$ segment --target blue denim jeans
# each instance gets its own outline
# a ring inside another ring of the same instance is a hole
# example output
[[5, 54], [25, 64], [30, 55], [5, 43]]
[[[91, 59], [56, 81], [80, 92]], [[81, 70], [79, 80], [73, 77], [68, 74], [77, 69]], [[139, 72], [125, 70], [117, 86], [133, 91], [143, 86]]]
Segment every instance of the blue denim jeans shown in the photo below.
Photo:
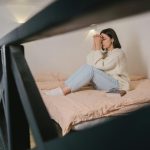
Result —
[[90, 83], [92, 83], [94, 88], [98, 90], [105, 90], [107, 91], [113, 88], [115, 88], [119, 89], [119, 84], [117, 80], [112, 77], [101, 70], [98, 69], [90, 65], [86, 64], [82, 66], [79, 69], [65, 81], [65, 85], [71, 89], [71, 92], [74, 92], [78, 90], [82, 87]]

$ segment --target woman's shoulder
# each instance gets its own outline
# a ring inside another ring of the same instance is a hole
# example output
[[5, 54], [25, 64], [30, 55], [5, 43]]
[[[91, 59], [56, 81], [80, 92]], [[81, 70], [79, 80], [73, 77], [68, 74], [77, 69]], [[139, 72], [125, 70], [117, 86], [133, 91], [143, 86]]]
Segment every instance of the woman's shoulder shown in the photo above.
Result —
[[114, 54], [121, 56], [125, 56], [125, 54], [123, 50], [119, 48], [115, 48], [113, 51]]
[[124, 51], [120, 48], [114, 48], [113, 51], [115, 52], [122, 53]]
[[101, 52], [101, 50], [93, 50], [89, 52], [88, 55], [97, 55], [98, 53], [98, 56]]

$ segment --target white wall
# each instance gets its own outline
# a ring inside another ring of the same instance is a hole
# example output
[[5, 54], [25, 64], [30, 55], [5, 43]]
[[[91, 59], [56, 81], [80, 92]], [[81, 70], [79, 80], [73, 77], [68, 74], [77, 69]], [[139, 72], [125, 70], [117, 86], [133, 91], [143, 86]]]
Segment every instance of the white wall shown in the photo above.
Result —
[[35, 14], [41, 10], [49, 4], [53, 2], [55, 0], [38, 0], [34, 1], [26, 0], [21, 1], [19, 0], [0, 0], [0, 38], [2, 37], [11, 31], [15, 28], [21, 24], [19, 23], [23, 23]]
[[[30, 43], [25, 44], [25, 52], [26, 58], [33, 73], [41, 72], [49, 70], [52, 71], [61, 72], [65, 74], [69, 74], [76, 70], [79, 66], [85, 63], [86, 54], [90, 51], [92, 42], [90, 37], [88, 35], [89, 28], [84, 28], [84, 29], [73, 32], [68, 33], [52, 37], [42, 40]], [[129, 73], [140, 74], [147, 74], [150, 78], [150, 44], [149, 46], [150, 40], [150, 12], [136, 16], [131, 17], [117, 20], [105, 23], [98, 25], [98, 30], [100, 31], [105, 28], [109, 28], [110, 27], [115, 29], [122, 45], [122, 50], [124, 50], [128, 58]], [[15, 28], [19, 25], [16, 21], [14, 17], [12, 12], [15, 12], [14, 5], [8, 5], [7, 6], [0, 5], [0, 17], [1, 23], [0, 34], [0, 38], [10, 31]], [[34, 13], [38, 10], [39, 5], [34, 7]], [[32, 14], [30, 6], [28, 7], [31, 15]], [[32, 7], [34, 5], [29, 5]]]
[[82, 30], [65, 34], [46, 39], [30, 43], [25, 44], [25, 52], [26, 58], [30, 66], [32, 71], [38, 73], [36, 72], [41, 72], [49, 70], [52, 71], [57, 72], [61, 72], [65, 74], [69, 74], [71, 73], [80, 66], [80, 65], [85, 63], [85, 56], [86, 56], [91, 45], [90, 46], [89, 40], [86, 40], [86, 29]]
[[[91, 48], [91, 38], [87, 36], [88, 34], [89, 28], [84, 28], [84, 29], [73, 32], [68, 33], [52, 37], [42, 40], [30, 43], [25, 44], [25, 48], [26, 58], [33, 73], [41, 72], [49, 70], [52, 71], [61, 72], [65, 74], [69, 74], [76, 70], [79, 66], [85, 63], [85, 58], [87, 54]], [[147, 74], [150, 78], [150, 43], [150, 12], [136, 16], [117, 20], [105, 23], [98, 25], [98, 30], [101, 31], [102, 29], [112, 27], [117, 33], [119, 38], [122, 45], [122, 50], [124, 50], [127, 56], [128, 60], [129, 72], [132, 74]]]
[[9, 12], [2, 6], [0, 6], [0, 38], [7, 34], [8, 33], [19, 25], [17, 22], [13, 21], [13, 19], [10, 13], [11, 12]]

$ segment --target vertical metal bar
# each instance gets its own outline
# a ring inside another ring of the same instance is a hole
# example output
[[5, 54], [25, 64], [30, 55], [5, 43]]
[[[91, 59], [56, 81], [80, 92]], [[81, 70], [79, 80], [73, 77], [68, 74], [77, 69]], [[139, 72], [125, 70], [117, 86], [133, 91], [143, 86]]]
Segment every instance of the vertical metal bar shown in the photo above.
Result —
[[3, 72], [2, 69], [2, 62], [1, 51], [1, 47], [0, 50], [0, 129], [1, 143], [0, 144], [1, 148], [6, 149], [5, 147], [6, 143], [3, 143], [7, 141], [6, 136], [6, 126], [5, 115], [4, 111], [5, 109], [3, 103], [4, 101], [3, 94], [2, 79]]
[[21, 98], [21, 102], [25, 111], [27, 119], [30, 124], [31, 129], [38, 147], [38, 148], [41, 147], [41, 149], [44, 149], [44, 147], [43, 143], [47, 141], [58, 137], [58, 134], [57, 129], [54, 123], [50, 117], [47, 111], [40, 94], [33, 78], [30, 70], [24, 56], [23, 57], [22, 52], [23, 46], [17, 45], [14, 46], [14, 45], [9, 47], [10, 51], [11, 61], [11, 66], [14, 78], [16, 83], [20, 98]]
[[3, 46], [2, 49], [2, 58], [3, 76], [3, 83], [4, 93], [5, 107], [5, 111], [7, 130], [8, 150], [25, 150], [30, 148], [29, 135], [29, 128], [27, 120], [23, 109], [19, 95], [17, 89], [12, 73], [11, 67], [10, 52], [8, 47]]
[[6, 150], [6, 140], [7, 142], [6, 133], [7, 133], [6, 130], [6, 122], [5, 120], [4, 109], [1, 101], [0, 106], [0, 141], [1, 139], [0, 144], [0, 150]]

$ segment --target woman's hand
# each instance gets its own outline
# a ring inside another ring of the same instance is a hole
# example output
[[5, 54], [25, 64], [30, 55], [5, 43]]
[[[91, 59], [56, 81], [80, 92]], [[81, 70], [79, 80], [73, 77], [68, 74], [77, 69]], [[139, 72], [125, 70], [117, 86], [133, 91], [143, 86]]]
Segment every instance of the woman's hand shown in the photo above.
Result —
[[96, 50], [100, 50], [102, 46], [101, 44], [102, 42], [102, 38], [100, 34], [97, 34], [93, 35], [93, 49]]

